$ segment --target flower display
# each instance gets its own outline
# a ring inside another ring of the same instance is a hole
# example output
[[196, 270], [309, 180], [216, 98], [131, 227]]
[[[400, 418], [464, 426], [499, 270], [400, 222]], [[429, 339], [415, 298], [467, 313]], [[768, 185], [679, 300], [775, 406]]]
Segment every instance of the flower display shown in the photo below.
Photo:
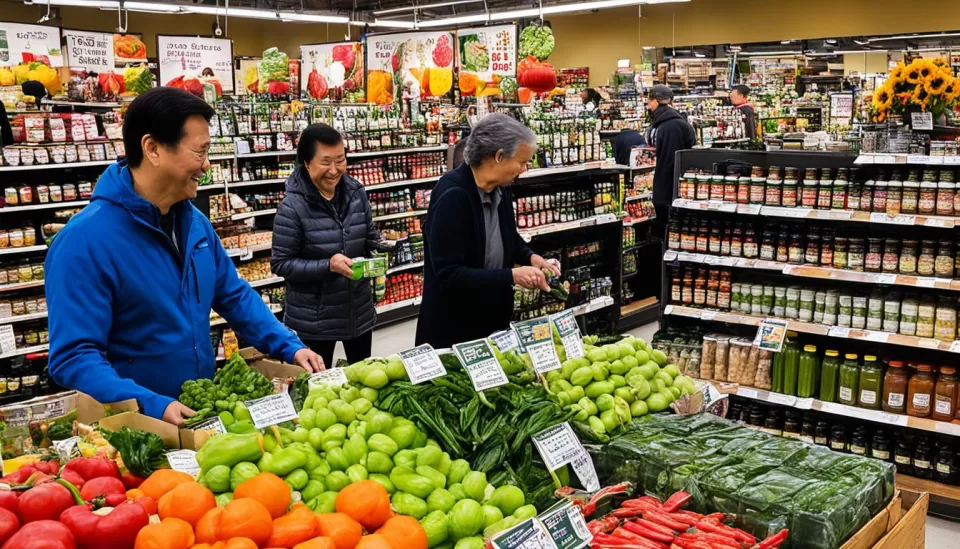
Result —
[[954, 78], [946, 59], [916, 59], [908, 65], [901, 62], [891, 70], [888, 78], [883, 85], [874, 91], [872, 102], [873, 117], [876, 122], [883, 122], [891, 115], [900, 115], [905, 111], [918, 109], [924, 112], [931, 112], [936, 118], [956, 106], [960, 97], [960, 80]]

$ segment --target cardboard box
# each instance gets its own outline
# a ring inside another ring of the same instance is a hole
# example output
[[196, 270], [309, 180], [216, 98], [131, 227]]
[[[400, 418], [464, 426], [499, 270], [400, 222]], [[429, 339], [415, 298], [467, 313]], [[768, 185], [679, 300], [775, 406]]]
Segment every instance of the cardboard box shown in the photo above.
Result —
[[[87, 394], [78, 392], [77, 404], [78, 420], [80, 423], [89, 424], [99, 421], [106, 416], [106, 412], [105, 405], [97, 401]], [[139, 411], [139, 406], [135, 398], [123, 401], [109, 404], [110, 408], [115, 412], [135, 412]]]
[[137, 401], [133, 399], [107, 404], [115, 412], [121, 412], [106, 417], [104, 405], [84, 393], [78, 393], [77, 405], [78, 415], [78, 420], [84, 423], [98, 422], [100, 426], [112, 431], [116, 431], [125, 426], [156, 434], [162, 439], [168, 448], [180, 449], [180, 441], [176, 426], [154, 418], [141, 414]]

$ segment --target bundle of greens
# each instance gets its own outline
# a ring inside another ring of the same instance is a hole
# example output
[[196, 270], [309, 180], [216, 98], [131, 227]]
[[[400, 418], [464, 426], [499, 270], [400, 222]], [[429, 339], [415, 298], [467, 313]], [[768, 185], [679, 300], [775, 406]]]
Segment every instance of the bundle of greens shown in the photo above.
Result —
[[260, 86], [265, 87], [267, 83], [274, 82], [287, 82], [289, 78], [289, 59], [287, 55], [280, 51], [275, 47], [271, 47], [263, 52], [262, 60], [257, 63]]
[[187, 426], [213, 416], [220, 412], [233, 410], [236, 403], [261, 398], [273, 393], [274, 387], [270, 380], [257, 370], [248, 366], [239, 353], [233, 353], [223, 368], [216, 372], [213, 379], [186, 380], [181, 387], [182, 392], [178, 401], [198, 412]]
[[100, 430], [104, 437], [119, 453], [126, 468], [136, 475], [145, 478], [167, 463], [165, 443], [158, 435], [124, 426], [118, 431]]
[[519, 39], [519, 57], [522, 59], [532, 55], [541, 61], [547, 58], [553, 52], [555, 45], [555, 39], [551, 28], [535, 24], [526, 27], [521, 31]]
[[546, 470], [531, 441], [533, 435], [549, 427], [571, 419], [574, 413], [562, 409], [542, 386], [535, 383], [533, 373], [528, 370], [508, 374], [509, 384], [479, 393], [475, 391], [468, 376], [454, 355], [441, 355], [449, 375], [416, 386], [406, 381], [396, 381], [380, 390], [378, 408], [420, 423], [453, 458], [467, 459], [475, 470], [486, 473], [496, 471], [489, 479], [494, 486], [515, 485], [524, 491], [528, 501], [539, 507], [550, 502], [555, 488], [568, 483], [569, 477], [566, 468], [557, 471], [555, 475]]

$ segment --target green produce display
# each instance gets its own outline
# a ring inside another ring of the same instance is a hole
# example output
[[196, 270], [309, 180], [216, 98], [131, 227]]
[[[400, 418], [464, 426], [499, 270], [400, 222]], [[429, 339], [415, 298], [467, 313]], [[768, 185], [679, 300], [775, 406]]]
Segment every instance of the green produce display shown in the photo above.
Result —
[[528, 56], [533, 56], [542, 61], [548, 57], [553, 52], [555, 45], [555, 39], [551, 28], [546, 26], [536, 25], [529, 25], [520, 32], [519, 41], [519, 54], [520, 58], [524, 58]]
[[682, 489], [693, 496], [687, 508], [700, 512], [738, 513], [747, 520], [737, 525], [759, 538], [789, 527], [791, 549], [834, 549], [884, 507], [894, 495], [894, 468], [891, 464], [860, 456], [838, 453], [791, 439], [776, 437], [746, 428], [709, 414], [649, 416], [633, 422], [625, 432], [597, 450], [594, 456], [600, 478], [609, 478], [608, 483], [629, 481], [662, 498]]
[[[213, 380], [207, 379], [189, 380], [184, 382], [181, 388], [182, 392], [177, 400], [196, 411], [196, 415], [185, 423], [184, 427], [189, 428], [199, 422], [219, 414], [226, 428], [235, 422], [249, 421], [249, 415], [242, 403], [246, 400], [252, 400], [264, 397], [274, 392], [273, 383], [257, 370], [248, 366], [239, 353], [233, 353], [224, 366], [214, 374]], [[248, 425], [244, 424], [236, 428], [243, 430], [252, 430], [252, 422]]]

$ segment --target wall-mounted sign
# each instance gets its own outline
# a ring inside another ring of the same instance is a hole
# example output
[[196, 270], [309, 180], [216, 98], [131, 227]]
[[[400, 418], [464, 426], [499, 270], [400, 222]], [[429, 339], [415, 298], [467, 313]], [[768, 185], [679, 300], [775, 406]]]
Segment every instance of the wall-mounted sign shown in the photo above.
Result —
[[517, 25], [499, 25], [457, 30], [458, 52], [458, 85], [462, 95], [468, 96], [480, 94], [487, 85], [496, 86], [500, 78], [507, 76], [515, 77], [517, 69]]
[[364, 84], [363, 50], [360, 41], [309, 45], [302, 45], [299, 50], [302, 70], [300, 82], [302, 96], [317, 100], [329, 99], [334, 100], [343, 99], [346, 94], [363, 90]]
[[59, 28], [35, 25], [28, 25], [0, 22], [0, 66], [12, 66], [35, 61], [43, 62], [52, 67], [60, 67], [64, 65], [61, 49], [61, 37]]
[[138, 34], [114, 34], [113, 39], [114, 57], [117, 63], [121, 63], [142, 61], [146, 61], [147, 53], [145, 44], [142, 40], [142, 36]]
[[68, 68], [97, 72], [115, 72], [115, 64], [114, 34], [63, 29], [62, 33], [64, 41]]
[[446, 96], [451, 92], [453, 84], [454, 38], [451, 32], [415, 32], [390, 34], [372, 35], [367, 36], [368, 57], [367, 82], [367, 101], [379, 104], [392, 103], [396, 98], [409, 97], [429, 98]]
[[178, 78], [182, 80], [218, 80], [224, 93], [232, 93], [234, 88], [233, 49], [232, 40], [190, 36], [181, 36], [157, 35], [160, 84], [167, 85]]

